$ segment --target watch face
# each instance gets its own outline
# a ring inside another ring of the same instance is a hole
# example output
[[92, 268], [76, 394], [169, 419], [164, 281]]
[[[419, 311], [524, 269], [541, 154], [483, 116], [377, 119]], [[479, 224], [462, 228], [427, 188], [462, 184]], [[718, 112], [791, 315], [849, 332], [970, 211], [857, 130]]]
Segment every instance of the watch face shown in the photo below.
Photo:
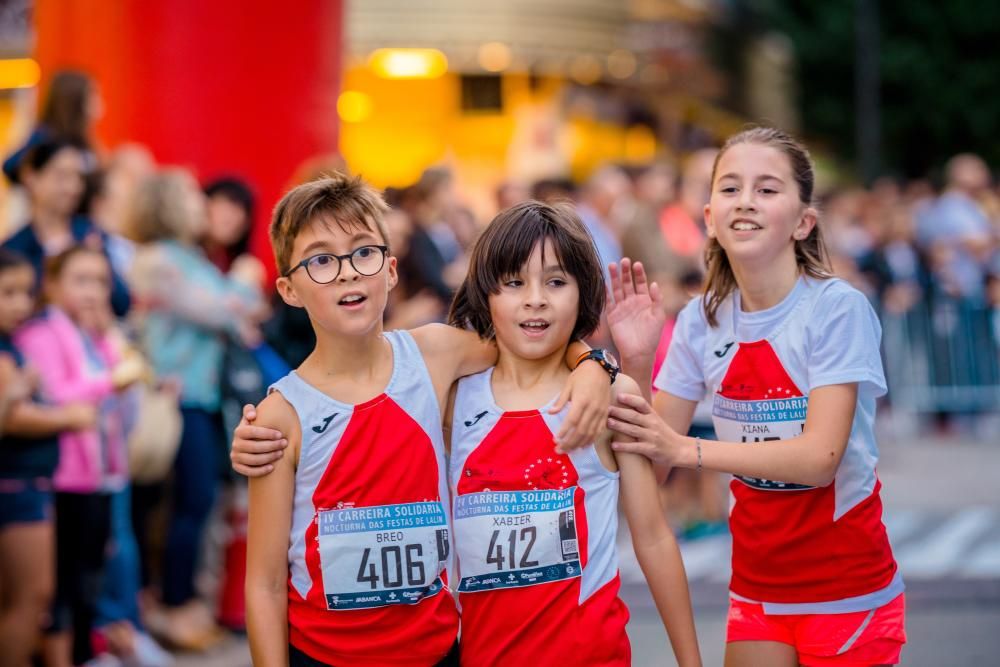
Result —
[[606, 362], [615, 367], [620, 368], [616, 358], [608, 351], [604, 351], [603, 355]]

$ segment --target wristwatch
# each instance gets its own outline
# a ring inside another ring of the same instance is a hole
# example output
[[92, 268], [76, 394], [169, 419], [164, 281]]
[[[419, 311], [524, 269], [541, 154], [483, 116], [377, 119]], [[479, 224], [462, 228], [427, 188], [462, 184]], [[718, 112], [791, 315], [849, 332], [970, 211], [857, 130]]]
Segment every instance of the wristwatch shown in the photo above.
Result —
[[574, 371], [582, 363], [587, 360], [594, 360], [609, 374], [612, 385], [621, 369], [614, 357], [606, 350], [602, 349], [592, 349], [578, 357], [574, 366]]

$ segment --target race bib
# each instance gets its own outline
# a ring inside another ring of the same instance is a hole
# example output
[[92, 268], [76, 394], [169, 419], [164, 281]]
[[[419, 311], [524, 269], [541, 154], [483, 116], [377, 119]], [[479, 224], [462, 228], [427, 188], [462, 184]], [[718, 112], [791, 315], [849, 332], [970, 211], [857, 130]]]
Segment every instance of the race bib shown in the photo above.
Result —
[[[794, 397], [782, 399], [752, 400], [734, 400], [716, 394], [713, 403], [713, 421], [717, 435], [723, 441], [752, 443], [793, 438], [801, 435], [805, 422], [808, 397]], [[804, 490], [814, 488], [810, 486], [736, 475], [738, 480], [754, 488], [775, 491]]]
[[462, 577], [458, 589], [466, 593], [534, 585], [578, 577], [581, 573], [575, 518], [574, 497], [576, 486], [561, 490], [482, 492], [456, 496], [454, 513], [457, 549]]
[[444, 585], [439, 575], [445, 568], [449, 550], [449, 539], [445, 509], [440, 501], [431, 501], [323, 511], [319, 512], [319, 551], [324, 591], [328, 610], [347, 610], [372, 608], [401, 604], [414, 604], [441, 591]]

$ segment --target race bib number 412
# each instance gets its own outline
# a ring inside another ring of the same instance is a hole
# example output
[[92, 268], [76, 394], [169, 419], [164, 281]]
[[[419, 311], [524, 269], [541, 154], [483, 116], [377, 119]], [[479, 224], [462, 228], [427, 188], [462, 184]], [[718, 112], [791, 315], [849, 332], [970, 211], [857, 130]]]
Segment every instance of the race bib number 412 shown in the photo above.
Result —
[[575, 519], [574, 498], [576, 486], [561, 490], [483, 492], [460, 495], [455, 498], [454, 513], [457, 551], [462, 575], [458, 590], [465, 593], [541, 584], [580, 576], [581, 572]]
[[440, 501], [431, 501], [323, 511], [319, 512], [319, 550], [324, 591], [328, 610], [347, 610], [373, 608], [401, 604], [414, 604], [441, 591], [443, 583], [439, 575], [444, 570], [449, 552], [449, 539], [445, 509]]

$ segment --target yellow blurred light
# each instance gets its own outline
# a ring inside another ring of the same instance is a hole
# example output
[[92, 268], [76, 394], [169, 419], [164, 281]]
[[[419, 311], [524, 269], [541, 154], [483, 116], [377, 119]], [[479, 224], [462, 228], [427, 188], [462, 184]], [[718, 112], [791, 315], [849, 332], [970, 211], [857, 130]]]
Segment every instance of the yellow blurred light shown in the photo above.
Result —
[[355, 91], [344, 91], [339, 97], [337, 103], [338, 114], [343, 121], [351, 123], [358, 123], [367, 120], [372, 114], [374, 105], [371, 97], [363, 92]]
[[626, 79], [632, 76], [636, 72], [637, 66], [637, 62], [635, 57], [631, 52], [624, 50], [616, 50], [609, 54], [607, 66], [610, 74], [614, 77], [620, 79]]
[[588, 55], [575, 57], [571, 64], [569, 72], [572, 79], [583, 85], [590, 85], [596, 83], [600, 79], [602, 70], [601, 65], [595, 57]]
[[489, 42], [481, 45], [478, 51], [478, 61], [481, 67], [490, 72], [500, 72], [508, 68], [511, 64], [512, 60], [512, 56], [510, 48], [505, 44], [501, 42]]
[[8, 59], [0, 60], [0, 89], [30, 88], [38, 84], [41, 73], [39, 65], [33, 59], [27, 58], [20, 59]]
[[368, 63], [372, 70], [380, 77], [394, 79], [431, 79], [439, 77], [446, 73], [448, 68], [448, 62], [444, 53], [435, 49], [394, 49], [376, 49], [369, 57]]
[[650, 161], [656, 156], [657, 144], [655, 135], [652, 129], [644, 125], [634, 125], [626, 130], [624, 138], [624, 157], [628, 162], [642, 164]]

